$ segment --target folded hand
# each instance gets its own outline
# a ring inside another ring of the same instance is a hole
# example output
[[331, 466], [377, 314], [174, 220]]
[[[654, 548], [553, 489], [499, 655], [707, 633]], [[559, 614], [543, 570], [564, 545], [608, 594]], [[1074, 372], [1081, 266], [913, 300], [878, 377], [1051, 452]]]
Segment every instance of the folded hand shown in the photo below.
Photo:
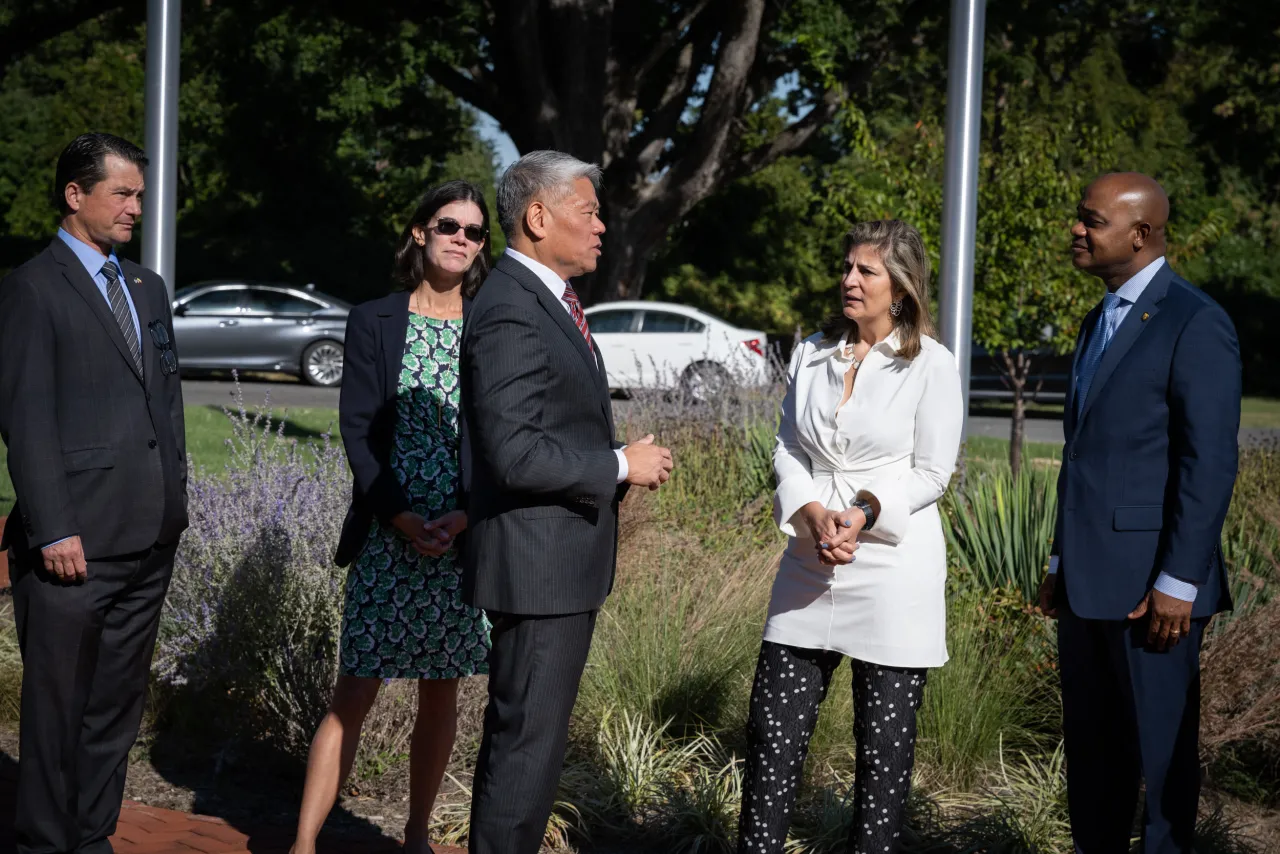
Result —
[[392, 524], [402, 535], [408, 539], [415, 550], [424, 555], [432, 555], [439, 537], [427, 530], [427, 520], [422, 516], [411, 511], [405, 511], [396, 515], [392, 520]]
[[841, 511], [829, 510], [817, 502], [812, 502], [800, 510], [814, 540], [820, 562], [829, 566], [848, 564], [855, 560], [854, 554], [859, 546], [856, 538], [865, 523], [865, 515], [857, 508]]
[[468, 521], [465, 511], [456, 510], [445, 514], [438, 518], [427, 522], [425, 526], [425, 535], [428, 543], [426, 554], [437, 558], [452, 547], [456, 538], [467, 527]]

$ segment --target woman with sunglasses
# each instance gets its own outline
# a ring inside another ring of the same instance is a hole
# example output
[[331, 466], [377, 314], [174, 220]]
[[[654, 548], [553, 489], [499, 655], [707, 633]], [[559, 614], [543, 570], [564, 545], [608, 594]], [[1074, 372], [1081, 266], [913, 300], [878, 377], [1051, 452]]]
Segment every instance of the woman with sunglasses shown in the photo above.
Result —
[[354, 308], [347, 321], [345, 374], [340, 397], [340, 430], [354, 478], [352, 502], [334, 559], [341, 566], [349, 566], [340, 649], [340, 672], [330, 708], [313, 740], [293, 854], [314, 853], [317, 836], [353, 763], [362, 725], [385, 679], [417, 679], [417, 715], [410, 748], [410, 800], [404, 851], [427, 854], [429, 818], [456, 736], [458, 679], [487, 672], [489, 625], [484, 613], [463, 603], [454, 539], [468, 524], [459, 502], [459, 419], [458, 354], [465, 308], [488, 272], [488, 212], [480, 190], [465, 181], [451, 181], [429, 191], [400, 237], [393, 274], [402, 291]]

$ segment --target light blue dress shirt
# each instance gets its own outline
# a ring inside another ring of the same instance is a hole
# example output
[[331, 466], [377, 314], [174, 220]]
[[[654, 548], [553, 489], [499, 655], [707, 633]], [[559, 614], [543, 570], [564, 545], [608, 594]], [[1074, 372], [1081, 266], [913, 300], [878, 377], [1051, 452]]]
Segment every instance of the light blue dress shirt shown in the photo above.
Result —
[[[1114, 310], [1112, 324], [1103, 330], [1104, 336], [1104, 350], [1130, 310], [1165, 263], [1163, 256], [1146, 266], [1114, 292], [1120, 301]], [[1155, 589], [1177, 599], [1190, 602], [1194, 601], [1198, 589], [1196, 584], [1179, 579], [1162, 572], [1156, 580]], [[1055, 555], [1050, 558], [1049, 573], [1057, 573], [1059, 557]]]
[[[124, 272], [113, 249], [109, 256], [103, 257], [98, 249], [83, 242], [60, 227], [57, 235], [75, 254], [97, 287], [107, 305], [108, 310], [112, 311], [107, 291], [108, 281], [102, 270], [108, 259], [114, 264], [119, 272], [121, 286], [131, 314], [140, 345], [142, 341], [137, 313]], [[44, 549], [70, 538], [62, 538], [51, 543], [45, 544]]]
[[122, 289], [129, 307], [140, 345], [142, 340], [137, 312], [130, 290], [128, 281], [113, 249], [108, 257], [102, 256], [98, 249], [83, 242], [60, 227], [57, 235], [76, 255], [96, 285], [110, 312], [111, 306], [107, 291], [108, 283], [106, 276], [101, 272], [106, 261], [110, 260], [116, 267], [119, 272]]

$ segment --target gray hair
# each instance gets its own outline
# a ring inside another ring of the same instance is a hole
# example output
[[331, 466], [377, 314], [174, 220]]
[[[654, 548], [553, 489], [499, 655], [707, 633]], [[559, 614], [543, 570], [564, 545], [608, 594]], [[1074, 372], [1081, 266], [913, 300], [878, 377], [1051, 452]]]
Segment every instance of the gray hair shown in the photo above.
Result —
[[581, 178], [587, 178], [598, 191], [603, 173], [597, 164], [584, 162], [568, 154], [551, 150], [540, 150], [527, 153], [505, 170], [498, 183], [496, 193], [499, 224], [509, 242], [518, 231], [521, 220], [530, 205], [538, 195], [550, 192], [552, 195], [541, 200], [553, 204], [568, 195], [574, 182]]

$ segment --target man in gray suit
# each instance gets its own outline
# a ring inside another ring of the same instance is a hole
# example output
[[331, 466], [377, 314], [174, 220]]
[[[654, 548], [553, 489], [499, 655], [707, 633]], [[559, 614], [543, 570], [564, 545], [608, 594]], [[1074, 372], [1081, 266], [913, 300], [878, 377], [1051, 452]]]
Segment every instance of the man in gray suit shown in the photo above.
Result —
[[19, 764], [15, 834], [19, 854], [110, 852], [124, 787], [129, 752], [138, 733], [154, 644], [179, 537], [187, 526], [185, 441], [181, 390], [168, 295], [161, 277], [117, 256], [115, 246], [129, 243], [141, 206], [147, 157], [134, 144], [109, 134], [90, 133], [72, 140], [57, 161], [54, 195], [62, 223], [47, 249], [0, 281], [0, 427], [17, 500], [0, 544], [12, 550], [14, 611], [23, 662]]
[[588, 653], [596, 615], [612, 587], [616, 559], [618, 506], [629, 483], [655, 489], [668, 480], [673, 465], [670, 452], [654, 444], [652, 435], [623, 448], [616, 441], [605, 369], [570, 279], [595, 270], [605, 228], [598, 215], [599, 168], [558, 152], [537, 150], [508, 168], [498, 184], [498, 214], [509, 248], [479, 290], [464, 328], [461, 353], [461, 380], [467, 440], [461, 467], [468, 494], [469, 529], [464, 544], [464, 595], [469, 603], [486, 611], [493, 625], [488, 704], [473, 791], [470, 843], [471, 854], [537, 854], [554, 801], [566, 745], [569, 718]]

